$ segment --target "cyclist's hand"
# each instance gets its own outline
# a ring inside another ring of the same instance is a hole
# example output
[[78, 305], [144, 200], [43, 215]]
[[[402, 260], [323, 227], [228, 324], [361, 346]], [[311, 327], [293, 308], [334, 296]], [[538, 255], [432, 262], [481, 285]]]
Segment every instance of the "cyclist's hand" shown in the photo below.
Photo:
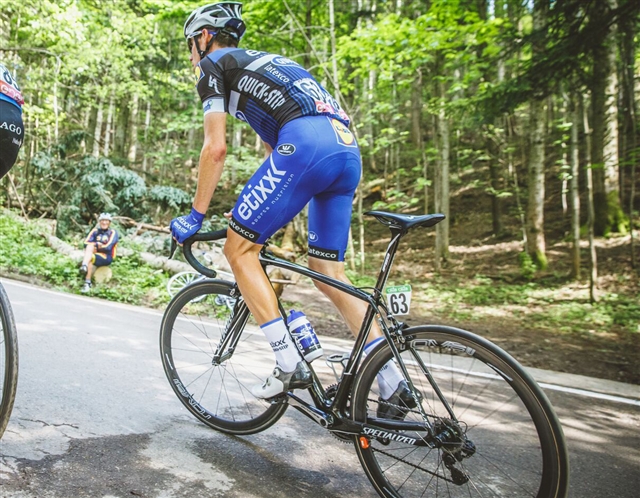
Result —
[[188, 238], [197, 232], [202, 227], [202, 223], [205, 215], [192, 208], [191, 213], [174, 219], [171, 222], [170, 227], [173, 238], [180, 244], [181, 244]]
[[231, 219], [233, 214], [232, 209], [231, 211], [223, 213], [224, 217], [228, 219], [229, 220]]

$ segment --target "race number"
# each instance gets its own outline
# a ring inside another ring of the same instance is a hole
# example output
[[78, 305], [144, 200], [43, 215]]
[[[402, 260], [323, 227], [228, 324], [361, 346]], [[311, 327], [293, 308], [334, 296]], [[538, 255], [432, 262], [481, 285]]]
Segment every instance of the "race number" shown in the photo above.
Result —
[[409, 313], [411, 301], [412, 291], [410, 285], [397, 286], [387, 287], [386, 292], [389, 309], [392, 315], [398, 316], [401, 315], [406, 315]]

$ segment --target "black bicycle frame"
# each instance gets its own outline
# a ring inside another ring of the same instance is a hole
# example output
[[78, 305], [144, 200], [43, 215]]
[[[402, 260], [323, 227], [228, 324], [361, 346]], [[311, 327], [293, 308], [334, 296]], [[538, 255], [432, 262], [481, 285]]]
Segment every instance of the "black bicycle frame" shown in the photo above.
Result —
[[[316, 378], [311, 391], [312, 398], [317, 407], [338, 417], [341, 421], [345, 421], [346, 412], [344, 412], [357, 368], [360, 362], [373, 320], [378, 315], [382, 316], [379, 308], [387, 309], [382, 300], [382, 291], [385, 287], [400, 240], [404, 234], [398, 230], [392, 230], [392, 237], [390, 241], [374, 288], [372, 293], [367, 293], [356, 287], [337, 280], [308, 268], [279, 258], [264, 250], [260, 252], [259, 259], [266, 272], [266, 266], [272, 266], [291, 271], [330, 286], [369, 304], [353, 348], [354, 353], [350, 356], [339, 383], [334, 397], [330, 400], [326, 399], [319, 382]], [[382, 331], [402, 369], [405, 379], [409, 376], [396, 348], [390, 331], [385, 322], [381, 320]], [[317, 421], [319, 416], [326, 421], [315, 409], [310, 413], [305, 413], [310, 407], [307, 403], [290, 393], [289, 398], [295, 401], [294, 407]], [[404, 424], [384, 423], [387, 428], [393, 430]]]

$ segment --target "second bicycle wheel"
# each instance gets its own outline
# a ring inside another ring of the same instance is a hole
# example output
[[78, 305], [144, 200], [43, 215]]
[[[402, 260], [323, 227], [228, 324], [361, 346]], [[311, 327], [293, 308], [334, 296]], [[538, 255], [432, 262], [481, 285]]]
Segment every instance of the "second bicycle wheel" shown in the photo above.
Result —
[[[544, 393], [516, 361], [495, 345], [469, 332], [442, 326], [412, 327], [403, 331], [404, 343], [397, 346], [416, 391], [417, 400], [411, 396], [391, 398], [393, 406], [381, 399], [378, 373], [393, 356], [387, 343], [383, 343], [368, 355], [354, 386], [354, 419], [384, 428], [356, 441], [356, 450], [367, 475], [381, 496], [424, 497], [522, 497], [555, 498], [565, 497], [568, 489], [568, 456], [561, 427]], [[399, 433], [384, 433], [385, 420], [389, 429], [400, 420], [421, 424], [425, 430], [406, 430]], [[433, 427], [433, 434], [428, 434], [425, 421]]]
[[9, 421], [14, 403], [17, 388], [18, 370], [18, 350], [16, 326], [10, 302], [6, 293], [2, 285], [0, 283], [0, 394], [0, 438], [2, 437]]
[[[287, 408], [287, 404], [272, 404], [267, 401], [255, 398], [250, 391], [252, 386], [262, 382], [270, 375], [275, 363], [272, 350], [268, 342], [251, 317], [243, 300], [232, 297], [233, 283], [207, 279], [192, 284], [178, 293], [171, 301], [164, 315], [161, 327], [160, 346], [164, 370], [175, 393], [186, 408], [203, 423], [217, 430], [238, 435], [256, 433], [269, 427], [281, 417]], [[230, 323], [238, 323], [236, 328], [229, 330]], [[233, 316], [241, 317], [239, 322], [232, 321]]]

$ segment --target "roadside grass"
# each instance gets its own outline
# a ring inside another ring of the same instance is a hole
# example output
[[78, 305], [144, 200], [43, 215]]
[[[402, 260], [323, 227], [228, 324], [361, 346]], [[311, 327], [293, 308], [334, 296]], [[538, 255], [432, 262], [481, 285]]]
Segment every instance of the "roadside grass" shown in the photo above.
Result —
[[[27, 221], [8, 210], [1, 210], [0, 215], [0, 271], [7, 275], [16, 274], [26, 276], [47, 284], [58, 290], [75, 293], [79, 293], [83, 281], [78, 272], [78, 264], [69, 257], [56, 251], [48, 246], [45, 238], [51, 228], [35, 220]], [[166, 290], [166, 284], [170, 275], [146, 265], [134, 252], [133, 256], [117, 257], [111, 266], [113, 277], [108, 283], [94, 285], [90, 295], [114, 301], [137, 305], [160, 307], [167, 305], [170, 299]]]
[[586, 286], [558, 279], [554, 282], [499, 283], [479, 274], [475, 278], [455, 281], [439, 279], [414, 285], [414, 296], [420, 295], [419, 307], [428, 308], [429, 312], [443, 318], [447, 317], [460, 321], [475, 321], [488, 318], [516, 319], [542, 329], [565, 333], [584, 335], [607, 332], [614, 327], [621, 333], [640, 333], [640, 293], [625, 294], [601, 291], [598, 302], [591, 304], [588, 300]]

